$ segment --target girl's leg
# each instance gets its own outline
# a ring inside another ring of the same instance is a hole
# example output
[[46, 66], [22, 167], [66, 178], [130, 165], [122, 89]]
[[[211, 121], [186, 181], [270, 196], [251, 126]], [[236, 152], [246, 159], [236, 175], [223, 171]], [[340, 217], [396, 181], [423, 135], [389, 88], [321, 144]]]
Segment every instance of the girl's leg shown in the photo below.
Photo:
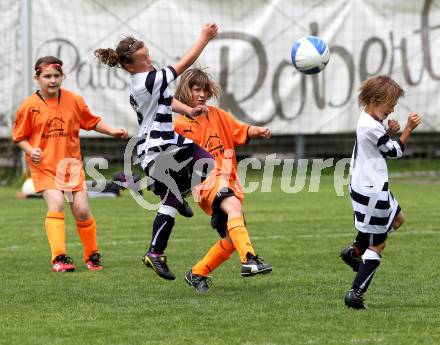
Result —
[[255, 255], [255, 251], [251, 243], [247, 229], [245, 225], [242, 208], [242, 206], [238, 198], [234, 196], [230, 196], [223, 199], [220, 204], [220, 208], [224, 213], [228, 215], [227, 232], [235, 247], [242, 263], [246, 262], [248, 253], [253, 256]]
[[209, 273], [213, 271], [224, 262], [229, 259], [235, 250], [235, 248], [231, 240], [227, 237], [221, 239], [214, 244], [205, 255], [197, 264], [193, 266], [191, 270], [186, 273], [185, 278], [186, 282], [193, 287], [200, 293], [204, 293], [208, 291], [210, 286], [210, 280]]
[[45, 227], [48, 240], [51, 250], [51, 261], [53, 262], [60, 255], [66, 255], [65, 234], [64, 209], [64, 195], [62, 191], [54, 189], [50, 189], [43, 191], [43, 197], [46, 202], [48, 210], [45, 221]]
[[175, 195], [174, 196], [169, 190], [168, 192], [160, 195], [161, 199], [161, 205], [159, 209], [155, 219], [153, 223], [153, 227], [152, 240], [151, 240], [149, 252], [158, 255], [162, 255], [167, 247], [168, 241], [175, 222], [175, 218], [177, 211], [181, 204]]
[[169, 268], [167, 264], [167, 259], [164, 253], [175, 222], [175, 217], [178, 209], [181, 204], [177, 197], [168, 190], [167, 192], [160, 195], [162, 203], [154, 220], [153, 225], [152, 237], [149, 250], [145, 254], [143, 258], [143, 262], [146, 266], [151, 268], [161, 277], [168, 280], [173, 280], [176, 278], [174, 273]]
[[204, 276], [208, 276], [210, 272], [214, 271], [216, 268], [229, 259], [235, 250], [235, 247], [231, 240], [228, 236], [219, 240], [212, 246], [201, 260], [197, 264], [193, 266], [191, 272], [196, 275]]
[[359, 266], [359, 270], [358, 271], [353, 282], [352, 287], [347, 293], [345, 297], [345, 304], [350, 307], [356, 309], [364, 309], [364, 297], [363, 297], [369, 286], [377, 269], [380, 265], [381, 255], [385, 247], [386, 242], [384, 241], [377, 245], [372, 245], [367, 248], [362, 256], [362, 260]]
[[241, 275], [244, 277], [249, 277], [258, 274], [264, 274], [269, 273], [273, 270], [271, 265], [263, 262], [256, 254], [251, 242], [248, 231], [246, 227], [242, 209], [242, 205], [239, 199], [235, 196], [230, 196], [223, 199], [220, 204], [220, 209], [228, 215], [227, 228], [227, 233], [239, 255], [242, 264], [241, 271]]
[[[163, 254], [167, 246], [168, 240], [171, 234], [172, 229], [174, 225], [176, 213], [180, 210], [182, 212], [183, 203], [181, 202], [182, 198], [178, 197], [172, 193], [169, 187], [158, 183], [158, 188], [160, 188], [159, 194], [161, 199], [161, 204], [153, 224], [152, 240], [151, 240], [149, 252], [158, 256]], [[193, 143], [190, 147], [180, 151], [175, 158], [178, 162], [184, 161], [190, 157], [194, 160], [191, 164], [197, 169], [198, 169], [197, 161], [201, 159], [207, 160], [213, 162], [213, 158], [208, 152], [197, 145]], [[185, 175], [182, 179], [176, 182], [180, 188], [184, 185], [190, 186], [192, 177]], [[189, 217], [189, 212], [185, 215]], [[173, 178], [171, 174], [169, 178]], [[159, 158], [157, 163], [160, 163]], [[186, 204], [184, 208], [188, 207]], [[203, 170], [202, 166], [199, 167]]]
[[71, 209], [76, 221], [77, 231], [83, 246], [84, 263], [85, 261], [89, 269], [94, 270], [102, 269], [102, 266], [100, 262], [100, 256], [98, 252], [98, 249], [96, 233], [96, 223], [94, 218], [91, 214], [86, 191], [77, 191], [73, 193], [73, 199], [70, 205]]
[[[196, 182], [196, 184], [203, 182], [207, 178], [209, 174], [215, 166], [215, 161], [211, 154], [207, 151], [194, 143], [191, 154], [193, 158], [193, 163], [192, 161], [193, 169], [191, 179], [192, 183]], [[195, 188], [195, 184], [190, 187]]]
[[386, 242], [382, 242], [381, 244], [374, 246], [369, 246], [362, 256], [362, 260], [359, 266], [359, 269], [355, 278], [353, 284], [352, 288], [362, 293], [366, 292], [380, 263], [381, 258], [381, 254], [385, 247]]

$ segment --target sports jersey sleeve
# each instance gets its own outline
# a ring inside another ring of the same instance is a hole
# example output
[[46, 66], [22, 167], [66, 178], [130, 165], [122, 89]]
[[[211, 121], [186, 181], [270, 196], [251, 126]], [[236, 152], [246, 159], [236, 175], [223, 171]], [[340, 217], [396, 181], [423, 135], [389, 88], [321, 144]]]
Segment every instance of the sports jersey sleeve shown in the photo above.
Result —
[[226, 112], [223, 112], [222, 116], [224, 116], [227, 120], [230, 131], [232, 135], [233, 140], [233, 144], [238, 146], [243, 145], [244, 145], [249, 142], [250, 139], [248, 135], [248, 131], [250, 126], [251, 125], [245, 124], [239, 121], [232, 115]]
[[145, 87], [148, 92], [153, 95], [158, 93], [163, 94], [164, 90], [169, 86], [167, 85], [177, 78], [177, 74], [175, 70], [172, 66], [168, 66], [158, 71], [155, 70], [148, 73], [145, 82]]
[[101, 121], [101, 117], [96, 116], [91, 113], [89, 108], [85, 102], [84, 101], [82, 97], [78, 96], [79, 116], [80, 128], [86, 130], [90, 130], [94, 129], [97, 124]]
[[404, 144], [399, 140], [392, 140], [389, 136], [384, 127], [379, 126], [372, 128], [366, 132], [366, 137], [377, 146], [383, 157], [386, 158], [396, 159], [402, 157], [404, 152]]
[[173, 123], [174, 129], [176, 133], [183, 135], [183, 128], [184, 124], [183, 117], [182, 115], [178, 115], [175, 119]]
[[12, 139], [14, 143], [17, 143], [28, 138], [31, 134], [32, 130], [32, 124], [31, 119], [28, 108], [21, 105], [18, 110], [16, 116], [12, 133]]

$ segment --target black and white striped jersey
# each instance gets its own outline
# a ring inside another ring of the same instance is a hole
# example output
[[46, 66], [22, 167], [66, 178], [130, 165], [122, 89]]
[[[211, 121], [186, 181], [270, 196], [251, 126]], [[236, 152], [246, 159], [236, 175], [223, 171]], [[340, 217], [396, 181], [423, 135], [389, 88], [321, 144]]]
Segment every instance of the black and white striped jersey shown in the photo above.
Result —
[[130, 89], [130, 102], [137, 115], [138, 122], [140, 126], [138, 133], [139, 140], [137, 144], [137, 152], [142, 168], [144, 168], [163, 151], [173, 145], [179, 147], [192, 143], [192, 141], [176, 133], [173, 128], [172, 115], [172, 101], [173, 97], [168, 89], [168, 84], [177, 78], [177, 74], [172, 66], [168, 66], [158, 71], [155, 70], [147, 72], [135, 74], [131, 76]]
[[350, 172], [350, 194], [355, 215], [355, 226], [357, 230], [370, 233], [382, 233], [388, 231], [399, 207], [397, 202], [391, 193], [388, 188], [388, 171], [386, 162], [386, 158], [399, 158], [403, 155], [404, 149], [403, 143], [399, 140], [392, 140], [387, 133], [384, 125], [365, 112], [362, 112], [359, 119], [356, 132], [356, 141], [351, 161]]

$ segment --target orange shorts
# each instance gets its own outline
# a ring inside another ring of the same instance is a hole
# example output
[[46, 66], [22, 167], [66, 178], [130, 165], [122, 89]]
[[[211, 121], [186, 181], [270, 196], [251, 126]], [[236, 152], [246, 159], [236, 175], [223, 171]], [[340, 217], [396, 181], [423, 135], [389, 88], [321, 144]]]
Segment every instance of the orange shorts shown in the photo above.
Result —
[[68, 166], [65, 170], [65, 172], [58, 171], [58, 173], [45, 168], [43, 165], [35, 164], [29, 164], [32, 179], [36, 192], [41, 192], [48, 189], [55, 189], [65, 191], [77, 191], [86, 190], [85, 173], [82, 165], [74, 166], [75, 167]]
[[213, 205], [215, 200], [218, 195], [219, 191], [223, 190], [227, 188], [233, 191], [235, 195], [243, 205], [244, 198], [244, 194], [243, 189], [241, 185], [238, 180], [228, 179], [222, 177], [222, 176], [215, 175], [213, 176], [209, 176], [203, 183], [196, 187], [195, 191], [193, 194], [195, 201], [197, 201], [204, 212], [211, 216], [213, 213]]

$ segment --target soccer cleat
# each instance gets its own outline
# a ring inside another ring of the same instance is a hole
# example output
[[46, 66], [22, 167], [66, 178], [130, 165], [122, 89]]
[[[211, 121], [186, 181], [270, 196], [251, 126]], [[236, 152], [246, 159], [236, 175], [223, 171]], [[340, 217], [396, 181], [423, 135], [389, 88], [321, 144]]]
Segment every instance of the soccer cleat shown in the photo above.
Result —
[[192, 209], [189, 205], [185, 199], [183, 199], [183, 201], [179, 208], [178, 209], [179, 214], [180, 214], [183, 216], [188, 218], [193, 217], [194, 214]]
[[186, 273], [185, 277], [185, 281], [190, 285], [194, 287], [195, 287], [196, 291], [200, 293], [204, 293], [208, 292], [211, 285], [211, 281], [210, 277], [206, 277], [201, 275], [193, 274], [191, 270]]
[[346, 294], [344, 300], [346, 306], [350, 308], [357, 309], [366, 309], [364, 302], [365, 301], [363, 293], [359, 292], [354, 289], [350, 289]]
[[253, 276], [259, 274], [266, 274], [271, 272], [273, 267], [269, 264], [264, 263], [262, 259], [258, 257], [258, 255], [255, 256], [249, 253], [247, 253], [247, 258], [248, 260], [244, 263], [242, 263], [241, 270], [241, 275], [244, 277], [248, 277]]
[[361, 260], [362, 260], [360, 256], [356, 256], [354, 250], [354, 246], [350, 246], [343, 249], [340, 254], [341, 259], [348, 265], [356, 272], [358, 271]]
[[72, 258], [68, 256], [64, 255], [59, 255], [53, 260], [53, 264], [52, 271], [55, 272], [70, 272], [75, 270], [75, 266], [74, 266]]
[[90, 258], [86, 261], [87, 267], [89, 270], [94, 271], [102, 270], [103, 268], [101, 261], [101, 256], [98, 252], [94, 252], [88, 257]]
[[148, 267], [152, 268], [155, 273], [161, 277], [168, 280], [175, 280], [175, 277], [176, 278], [174, 274], [169, 268], [167, 264], [167, 258], [165, 255], [155, 256], [151, 254], [153, 253], [147, 252], [146, 252], [142, 259], [142, 262]]

